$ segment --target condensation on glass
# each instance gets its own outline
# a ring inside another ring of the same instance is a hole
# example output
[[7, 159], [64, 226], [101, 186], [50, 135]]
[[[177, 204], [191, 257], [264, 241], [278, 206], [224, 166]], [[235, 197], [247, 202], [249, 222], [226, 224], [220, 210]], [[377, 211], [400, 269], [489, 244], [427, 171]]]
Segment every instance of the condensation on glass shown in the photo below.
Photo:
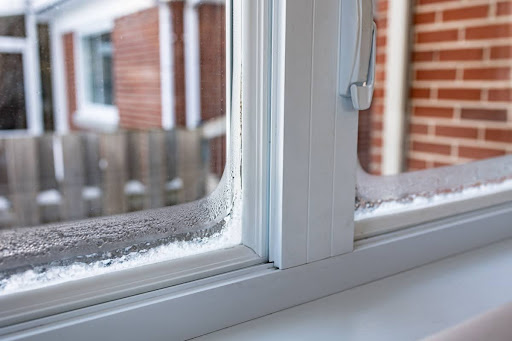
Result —
[[[162, 2], [150, 0], [132, 0], [122, 4], [115, 0], [93, 1], [12, 0], [12, 8], [0, 8], [0, 160], [0, 292], [14, 272], [31, 269], [41, 274], [50, 262], [56, 266], [110, 260], [123, 256], [178, 241], [205, 244], [206, 237], [226, 241], [222, 234], [233, 208], [233, 173], [225, 174], [227, 122], [226, 79], [226, 42], [225, 5], [223, 1], [194, 1]], [[37, 96], [30, 96], [30, 89], [38, 89]]]
[[[509, 1], [480, 1], [476, 3], [459, 0], [436, 2], [411, 1], [407, 4], [409, 35], [404, 35], [408, 62], [401, 73], [387, 74], [387, 67], [391, 61], [389, 47], [391, 39], [400, 39], [390, 24], [402, 14], [393, 12], [391, 4], [394, 0], [375, 0], [375, 18], [378, 28], [376, 77], [376, 87], [372, 107], [368, 110], [360, 113], [358, 147], [358, 153], [361, 169], [358, 178], [357, 208], [372, 208], [387, 202], [399, 200], [407, 202], [416, 197], [430, 197], [444, 193], [460, 192], [466, 188], [502, 182], [512, 177], [510, 166], [512, 150], [512, 86], [511, 79], [512, 57], [512, 7]], [[402, 107], [398, 116], [386, 103], [398, 100], [389, 97], [392, 90], [387, 85], [401, 79], [405, 81], [405, 90], [399, 95]], [[390, 122], [390, 116], [402, 118], [400, 122]], [[385, 164], [397, 164], [391, 171]], [[395, 131], [386, 129], [386, 125], [396, 127]], [[389, 141], [402, 141], [396, 145]], [[482, 160], [497, 158], [488, 162]]]

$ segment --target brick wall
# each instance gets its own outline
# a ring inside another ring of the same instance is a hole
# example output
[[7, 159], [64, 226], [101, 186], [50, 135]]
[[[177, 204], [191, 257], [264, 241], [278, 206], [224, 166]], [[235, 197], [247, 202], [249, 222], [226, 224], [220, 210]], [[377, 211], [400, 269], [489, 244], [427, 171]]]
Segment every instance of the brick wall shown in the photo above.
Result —
[[160, 65], [159, 28], [159, 21], [158, 6], [116, 19], [112, 35], [113, 49], [115, 106], [119, 109], [120, 127], [132, 129], [141, 129], [162, 128]]
[[[512, 112], [509, 108], [512, 95], [510, 72], [512, 65], [512, 2], [496, 0], [416, 0], [412, 10], [411, 44], [411, 55], [408, 105], [405, 115], [407, 119], [406, 146], [406, 170], [414, 170], [462, 163], [474, 160], [512, 153]], [[380, 150], [382, 143], [381, 105], [385, 99], [382, 84], [385, 77], [384, 71], [386, 32], [380, 24], [378, 45], [381, 49], [378, 54], [377, 78], [379, 82], [372, 110], [372, 144], [371, 149], [372, 161], [368, 169], [378, 174], [380, 168]], [[387, 1], [379, 0], [378, 21], [386, 20]]]
[[198, 4], [200, 55], [200, 70], [201, 78], [200, 82], [201, 94], [201, 119], [205, 121], [212, 118], [225, 115], [225, 87], [226, 83], [225, 70], [225, 9], [224, 5], [209, 3]]
[[[225, 97], [226, 88], [225, 57], [225, 7], [221, 4], [204, 3], [198, 5], [199, 27], [199, 39], [200, 45], [199, 50], [200, 60], [201, 116], [201, 120], [206, 121], [216, 117], [225, 115], [226, 102]], [[226, 161], [226, 139], [224, 135], [213, 139], [210, 143], [210, 168], [219, 178], [223, 173]]]
[[74, 33], [68, 33], [63, 35], [62, 36], [64, 53], [65, 73], [67, 104], [67, 112], [68, 122], [70, 130], [75, 130], [76, 128], [74, 124], [72, 118], [77, 109], [76, 90], [75, 64], [74, 51]]
[[186, 96], [185, 73], [185, 66], [184, 23], [184, 1], [173, 1], [169, 3], [171, 15], [172, 28], [171, 26], [172, 48], [174, 66], [173, 70], [174, 74], [175, 102], [175, 117], [176, 125], [182, 127], [186, 126]]
[[409, 170], [462, 163], [474, 160], [512, 153], [512, 116], [509, 112], [510, 100], [510, 76], [512, 43], [506, 39], [512, 37], [512, 2], [508, 1], [481, 0], [465, 1], [460, 0], [440, 1], [418, 0], [414, 10], [414, 41], [411, 68], [411, 86], [419, 91], [410, 100], [410, 129], [408, 155]]

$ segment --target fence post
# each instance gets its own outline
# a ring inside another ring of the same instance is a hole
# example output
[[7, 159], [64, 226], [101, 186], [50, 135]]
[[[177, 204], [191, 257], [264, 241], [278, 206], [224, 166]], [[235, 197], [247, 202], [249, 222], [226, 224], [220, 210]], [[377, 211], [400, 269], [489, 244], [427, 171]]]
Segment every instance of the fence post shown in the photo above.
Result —
[[62, 186], [63, 202], [61, 206], [61, 215], [63, 220], [72, 220], [86, 217], [85, 204], [82, 195], [85, 179], [84, 163], [81, 134], [76, 133], [61, 136], [64, 170], [64, 176]]
[[31, 137], [25, 138], [11, 138], [6, 140], [7, 168], [10, 198], [13, 208], [17, 226], [37, 225], [40, 221], [40, 217], [36, 199], [39, 190], [38, 161], [36, 138]]
[[124, 187], [127, 179], [127, 162], [126, 147], [127, 137], [125, 132], [118, 132], [116, 133], [102, 134], [100, 137], [100, 163], [103, 173], [103, 207], [105, 215], [111, 215], [126, 212], [126, 199], [124, 191]]

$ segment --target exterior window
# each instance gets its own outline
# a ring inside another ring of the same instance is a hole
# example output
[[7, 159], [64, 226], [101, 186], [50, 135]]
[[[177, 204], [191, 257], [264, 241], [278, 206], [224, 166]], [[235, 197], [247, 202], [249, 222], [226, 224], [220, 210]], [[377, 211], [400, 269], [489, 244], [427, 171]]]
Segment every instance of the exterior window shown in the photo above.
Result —
[[111, 33], [103, 33], [103, 34], [84, 37], [85, 53], [86, 64], [88, 68], [87, 76], [89, 76], [87, 80], [88, 100], [93, 103], [110, 105], [114, 105], [113, 94], [113, 80], [112, 73], [113, 69], [112, 65], [113, 61], [112, 54], [112, 48]]

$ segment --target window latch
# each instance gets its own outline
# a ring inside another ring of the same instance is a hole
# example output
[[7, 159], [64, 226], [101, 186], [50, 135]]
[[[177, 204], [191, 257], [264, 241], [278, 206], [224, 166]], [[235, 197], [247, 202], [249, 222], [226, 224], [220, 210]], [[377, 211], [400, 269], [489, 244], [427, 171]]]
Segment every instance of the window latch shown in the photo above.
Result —
[[376, 26], [373, 20], [373, 6], [371, 0], [343, 0], [341, 3], [341, 29], [340, 40], [339, 91], [341, 96], [346, 97], [350, 97], [354, 108], [358, 110], [365, 110], [370, 107], [373, 95], [374, 87], [375, 70], [376, 36]]

